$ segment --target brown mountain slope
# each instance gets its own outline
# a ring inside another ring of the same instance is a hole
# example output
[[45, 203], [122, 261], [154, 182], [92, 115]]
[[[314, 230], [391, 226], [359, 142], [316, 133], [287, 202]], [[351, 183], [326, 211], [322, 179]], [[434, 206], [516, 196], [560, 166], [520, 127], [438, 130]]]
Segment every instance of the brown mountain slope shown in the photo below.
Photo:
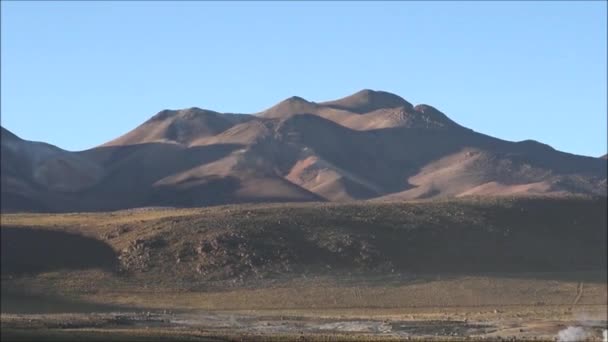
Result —
[[365, 130], [395, 127], [422, 128], [453, 127], [459, 126], [442, 113], [433, 107], [426, 105], [413, 106], [407, 101], [396, 95], [379, 91], [374, 91], [366, 89], [339, 100], [319, 103], [310, 102], [298, 96], [291, 97], [256, 115], [260, 117], [275, 119], [285, 119], [298, 114], [314, 114], [354, 130]]
[[248, 120], [249, 116], [244, 116], [224, 114], [198, 108], [191, 108], [182, 110], [163, 110], [135, 129], [122, 136], [103, 145], [104, 146], [114, 146], [156, 142], [165, 142], [187, 144], [191, 139], [209, 136], [213, 136], [226, 130], [242, 120]]
[[322, 102], [321, 105], [329, 107], [351, 111], [351, 112], [364, 113], [370, 112], [379, 109], [404, 107], [410, 109], [414, 106], [397, 95], [382, 91], [375, 91], [368, 89], [364, 89], [354, 94], [338, 100], [332, 101]]
[[173, 111], [162, 111], [132, 131], [99, 147], [79, 152], [67, 152], [49, 145], [24, 141], [2, 129], [2, 186], [3, 210], [31, 210], [74, 211], [107, 210], [146, 206], [197, 206], [230, 203], [292, 201], [344, 201], [362, 199], [411, 199], [476, 195], [586, 194], [606, 196], [606, 160], [563, 153], [536, 141], [509, 142], [481, 134], [460, 126], [434, 107], [426, 105], [414, 106], [397, 95], [369, 90], [365, 90], [339, 100], [316, 103], [297, 97], [292, 97], [256, 115], [226, 114], [195, 108]]
[[1, 207], [3, 211], [27, 209], [36, 210], [48, 210], [52, 208], [52, 203], [58, 201], [59, 208], [64, 209], [64, 197], [76, 197], [83, 190], [101, 180], [106, 175], [103, 167], [87, 157], [61, 149], [45, 143], [23, 140], [2, 127], [1, 144], [1, 169]]

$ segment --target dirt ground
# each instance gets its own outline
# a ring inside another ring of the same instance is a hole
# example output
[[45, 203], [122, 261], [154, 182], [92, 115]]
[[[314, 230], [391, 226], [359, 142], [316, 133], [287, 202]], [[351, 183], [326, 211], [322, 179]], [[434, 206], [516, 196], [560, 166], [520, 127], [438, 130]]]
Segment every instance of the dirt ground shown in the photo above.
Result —
[[522, 319], [517, 316], [532, 309], [519, 307], [515, 310], [496, 309], [478, 315], [477, 319], [461, 318], [472, 310], [459, 310], [458, 314], [449, 315], [434, 313], [392, 313], [392, 318], [378, 319], [372, 311], [365, 319], [334, 312], [333, 318], [308, 315], [278, 314], [281, 312], [229, 312], [194, 311], [172, 312], [163, 311], [57, 314], [2, 314], [2, 340], [25, 339], [78, 339], [84, 337], [122, 340], [143, 338], [157, 340], [177, 338], [181, 339], [211, 341], [260, 339], [265, 340], [304, 340], [309, 341], [368, 340], [510, 340], [514, 341], [535, 340], [556, 340], [560, 332], [570, 327], [579, 327], [585, 334], [581, 341], [602, 341], [602, 329], [606, 329], [605, 306], [599, 307], [587, 306], [578, 309], [587, 316], [587, 321], [573, 320], [559, 314], [560, 307], [551, 307], [536, 311], [537, 319]]
[[[366, 277], [366, 282], [355, 277], [338, 279], [330, 278], [293, 279], [246, 288], [239, 286], [197, 292], [130, 288], [123, 284], [122, 291], [106, 292], [102, 288], [69, 296], [27, 295], [17, 293], [7, 285], [19, 283], [17, 279], [3, 279], [2, 317], [2, 340], [172, 340], [229, 341], [252, 340], [301, 341], [458, 340], [557, 340], [561, 332], [566, 341], [576, 338], [582, 341], [602, 341], [602, 333], [608, 326], [605, 272], [600, 274], [578, 273], [569, 274], [487, 275], [460, 277], [421, 275], [395, 276], [378, 279]], [[35, 278], [41, 282], [53, 282], [53, 274], [44, 274]], [[41, 287], [43, 293], [49, 293], [49, 287]], [[579, 335], [569, 335], [565, 332], [574, 332]]]

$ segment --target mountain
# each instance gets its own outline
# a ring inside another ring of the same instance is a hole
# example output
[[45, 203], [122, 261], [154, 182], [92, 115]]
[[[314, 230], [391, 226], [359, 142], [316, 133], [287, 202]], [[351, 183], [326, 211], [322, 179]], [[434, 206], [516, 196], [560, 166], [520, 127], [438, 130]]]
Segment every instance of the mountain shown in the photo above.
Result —
[[[63, 197], [77, 197], [81, 191], [92, 186], [100, 181], [104, 177], [104, 167], [76, 153], [66, 151], [49, 144], [24, 140], [5, 129], [1, 127], [1, 161], [0, 165], [1, 177], [2, 210], [18, 210], [23, 209], [44, 211], [49, 208], [47, 204]], [[64, 208], [60, 203], [59, 208]]]
[[533, 140], [510, 142], [488, 136], [459, 125], [439, 110], [429, 105], [413, 105], [399, 96], [383, 91], [363, 90], [341, 99], [318, 103], [294, 96], [256, 114], [233, 114], [195, 108], [180, 110], [163, 110], [133, 130], [105, 144], [85, 151], [68, 152], [48, 144], [24, 140], [2, 128], [2, 211], [84, 211], [111, 210], [149, 206], [170, 206], [183, 207], [252, 202], [300, 202], [305, 201], [402, 200], [444, 197], [520, 195], [548, 195], [557, 196], [573, 194], [606, 196], [606, 160], [561, 152]]

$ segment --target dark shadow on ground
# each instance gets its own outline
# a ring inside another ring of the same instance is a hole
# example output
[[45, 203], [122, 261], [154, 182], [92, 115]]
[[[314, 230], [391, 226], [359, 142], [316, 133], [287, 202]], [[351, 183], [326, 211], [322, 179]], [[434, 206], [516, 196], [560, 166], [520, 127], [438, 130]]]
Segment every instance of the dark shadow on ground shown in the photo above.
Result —
[[72, 270], [96, 268], [115, 272], [119, 264], [116, 252], [107, 244], [102, 241], [77, 234], [60, 231], [13, 227], [1, 227], [1, 269], [3, 275], [45, 272], [62, 269]]
[[2, 289], [0, 308], [1, 313], [20, 314], [80, 313], [103, 312], [135, 312], [144, 310], [143, 308], [93, 303], [64, 297], [57, 295], [52, 295], [30, 294], [6, 289]]

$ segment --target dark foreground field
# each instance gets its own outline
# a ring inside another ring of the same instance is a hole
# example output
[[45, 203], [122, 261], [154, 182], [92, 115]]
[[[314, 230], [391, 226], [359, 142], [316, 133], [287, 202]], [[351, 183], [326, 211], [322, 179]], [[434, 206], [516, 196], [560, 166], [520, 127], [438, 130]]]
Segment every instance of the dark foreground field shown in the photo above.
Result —
[[313, 204], [228, 206], [197, 209], [142, 209], [105, 213], [51, 214], [2, 214], [2, 339], [173, 340], [310, 340], [497, 339], [501, 338], [554, 339], [560, 335], [600, 341], [602, 330], [606, 328], [607, 292], [606, 198], [503, 198], [401, 203]]

